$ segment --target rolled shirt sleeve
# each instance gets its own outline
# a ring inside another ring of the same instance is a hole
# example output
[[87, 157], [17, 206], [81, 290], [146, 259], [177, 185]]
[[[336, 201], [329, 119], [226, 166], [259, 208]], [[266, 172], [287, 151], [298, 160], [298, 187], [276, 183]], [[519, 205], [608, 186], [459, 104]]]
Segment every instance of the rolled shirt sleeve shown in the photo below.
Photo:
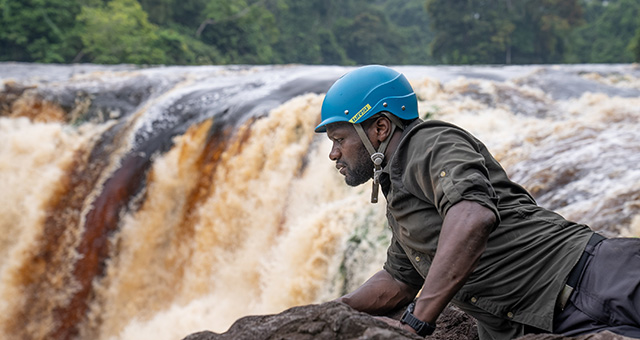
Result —
[[420, 189], [420, 192], [413, 192], [417, 195], [423, 196], [433, 204], [443, 219], [450, 207], [463, 200], [476, 202], [493, 211], [496, 217], [496, 227], [500, 221], [500, 214], [497, 207], [499, 202], [498, 197], [489, 179], [489, 172], [485, 164], [485, 159], [479, 150], [485, 146], [477, 143], [466, 134], [459, 130], [447, 128], [436, 128], [417, 132], [423, 136], [412, 139], [420, 141], [421, 146], [411, 148], [412, 155], [408, 155], [408, 174], [405, 178], [408, 182], [406, 188]]

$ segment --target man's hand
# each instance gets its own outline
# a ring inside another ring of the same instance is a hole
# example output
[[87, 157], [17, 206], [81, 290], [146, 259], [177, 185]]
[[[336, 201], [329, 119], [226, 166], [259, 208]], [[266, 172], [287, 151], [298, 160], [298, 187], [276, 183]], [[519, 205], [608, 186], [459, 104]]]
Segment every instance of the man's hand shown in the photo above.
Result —
[[392, 310], [401, 305], [407, 304], [413, 300], [418, 291], [401, 282], [396, 280], [385, 270], [381, 270], [375, 274], [361, 286], [351, 293], [337, 299], [335, 301], [342, 302], [359, 311], [375, 315], [382, 315]]
[[399, 321], [388, 317], [379, 316], [375, 318], [386, 323], [391, 326], [398, 328], [401, 328], [409, 332], [416, 334], [416, 331], [411, 327], [405, 324], [403, 324]]

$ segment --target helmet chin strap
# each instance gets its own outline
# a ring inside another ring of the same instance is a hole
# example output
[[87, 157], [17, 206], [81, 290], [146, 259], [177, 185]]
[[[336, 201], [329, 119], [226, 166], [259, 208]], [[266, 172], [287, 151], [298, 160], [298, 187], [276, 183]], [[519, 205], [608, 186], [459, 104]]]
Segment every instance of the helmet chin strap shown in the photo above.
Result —
[[354, 127], [365, 147], [371, 156], [371, 159], [374, 165], [373, 186], [372, 188], [371, 203], [378, 203], [379, 181], [379, 177], [382, 172], [382, 164], [385, 158], [384, 153], [395, 131], [396, 127], [400, 122], [393, 116], [384, 114], [384, 115], [392, 121], [391, 127], [391, 131], [387, 138], [383, 141], [382, 141], [377, 151], [373, 146], [365, 132], [361, 124], [354, 124]]

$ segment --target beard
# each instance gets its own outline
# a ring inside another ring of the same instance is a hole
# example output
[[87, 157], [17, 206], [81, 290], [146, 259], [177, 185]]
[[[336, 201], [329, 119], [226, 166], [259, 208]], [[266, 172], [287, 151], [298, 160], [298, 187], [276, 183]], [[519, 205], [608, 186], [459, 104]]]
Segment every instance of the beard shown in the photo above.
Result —
[[346, 165], [346, 170], [345, 181], [347, 185], [355, 187], [366, 182], [373, 177], [374, 173], [373, 164], [369, 155], [366, 149], [362, 146], [353, 162], [347, 163], [343, 162], [341, 163]]

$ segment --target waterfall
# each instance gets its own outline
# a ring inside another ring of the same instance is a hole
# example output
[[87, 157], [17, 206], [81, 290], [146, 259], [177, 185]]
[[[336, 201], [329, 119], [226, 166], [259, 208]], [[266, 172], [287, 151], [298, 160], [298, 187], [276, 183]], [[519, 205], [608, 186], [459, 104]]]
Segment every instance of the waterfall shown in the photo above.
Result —
[[[382, 267], [390, 235], [385, 223], [384, 204], [368, 204], [370, 185], [348, 188], [328, 157], [330, 145], [325, 136], [313, 133], [324, 93], [333, 81], [352, 68], [327, 66], [263, 66], [149, 67], [82, 65], [40, 65], [5, 63], [0, 68], [4, 89], [0, 94], [0, 320], [1, 337], [33, 339], [176, 339], [204, 329], [221, 332], [244, 315], [276, 313], [292, 306], [326, 301], [353, 289]], [[567, 65], [557, 66], [463, 67], [396, 67], [408, 76], [418, 95], [421, 116], [445, 120], [461, 126], [483, 140], [512, 177], [532, 192], [541, 205], [557, 211], [569, 219], [584, 223], [609, 236], [640, 236], [640, 70], [634, 65]]]

